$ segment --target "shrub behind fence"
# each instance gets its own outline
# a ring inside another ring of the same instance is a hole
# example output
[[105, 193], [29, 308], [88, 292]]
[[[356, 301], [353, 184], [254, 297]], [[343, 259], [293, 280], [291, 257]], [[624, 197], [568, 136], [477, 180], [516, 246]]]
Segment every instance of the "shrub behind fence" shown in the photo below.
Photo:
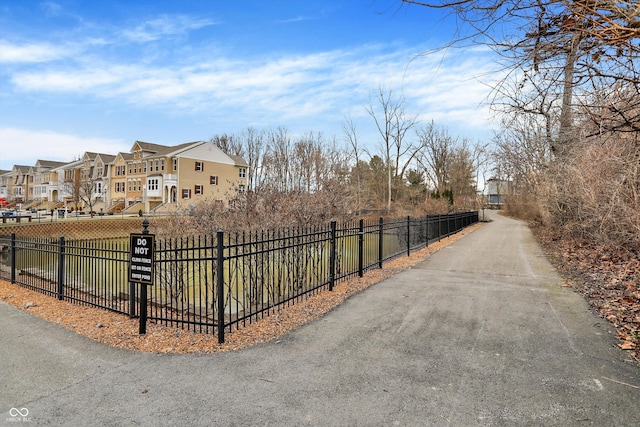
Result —
[[[363, 220], [339, 225], [335, 222], [325, 225], [241, 233], [218, 232], [210, 236], [197, 236], [174, 239], [156, 239], [154, 284], [148, 287], [147, 313], [149, 319], [203, 333], [217, 334], [219, 342], [223, 342], [225, 333], [262, 318], [280, 307], [289, 305], [325, 289], [332, 290], [336, 283], [357, 275], [362, 277], [367, 270], [382, 267], [384, 262], [423, 247], [478, 221], [477, 211], [445, 215], [389, 220]], [[90, 305], [137, 317], [140, 305], [138, 286], [128, 282], [129, 240], [125, 238], [103, 241], [51, 239], [12, 236], [0, 237], [1, 255], [0, 278], [73, 303]]]

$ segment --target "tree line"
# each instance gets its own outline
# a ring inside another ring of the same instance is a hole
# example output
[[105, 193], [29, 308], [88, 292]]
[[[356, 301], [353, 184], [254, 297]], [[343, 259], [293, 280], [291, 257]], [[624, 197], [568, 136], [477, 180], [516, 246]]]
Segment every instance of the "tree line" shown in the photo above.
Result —
[[378, 215], [444, 213], [454, 210], [470, 210], [478, 207], [477, 179], [479, 168], [488, 161], [489, 155], [486, 144], [452, 136], [445, 127], [439, 127], [433, 122], [422, 125], [414, 117], [405, 113], [403, 100], [380, 87], [375, 101], [365, 108], [379, 130], [379, 139], [365, 143], [351, 118], [344, 118], [342, 136], [326, 137], [323, 133], [311, 131], [303, 134], [292, 134], [287, 128], [260, 130], [250, 127], [240, 133], [215, 135], [210, 140], [228, 154], [242, 157], [248, 162], [246, 191], [234, 193], [228, 207], [213, 203], [204, 203], [191, 210], [200, 223], [224, 225], [225, 229], [255, 229], [291, 225], [319, 224], [334, 218], [347, 219], [369, 214]]
[[502, 120], [500, 131], [495, 136], [493, 161], [495, 174], [511, 184], [507, 208], [516, 214], [537, 219], [565, 233], [599, 243], [608, 243], [638, 252], [640, 246], [640, 3], [629, 0], [577, 0], [568, 2], [560, 0], [484, 0], [424, 1], [402, 0], [407, 7], [423, 6], [454, 15], [460, 24], [449, 45], [466, 46], [480, 44], [490, 47], [497, 54], [505, 77], [493, 87], [493, 107]]

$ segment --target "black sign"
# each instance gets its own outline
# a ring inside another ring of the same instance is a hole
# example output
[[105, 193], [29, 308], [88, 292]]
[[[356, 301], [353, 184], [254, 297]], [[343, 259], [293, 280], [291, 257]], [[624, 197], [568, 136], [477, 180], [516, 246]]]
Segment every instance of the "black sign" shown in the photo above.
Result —
[[149, 285], [153, 284], [154, 262], [154, 246], [155, 235], [149, 234], [130, 234], [129, 281]]

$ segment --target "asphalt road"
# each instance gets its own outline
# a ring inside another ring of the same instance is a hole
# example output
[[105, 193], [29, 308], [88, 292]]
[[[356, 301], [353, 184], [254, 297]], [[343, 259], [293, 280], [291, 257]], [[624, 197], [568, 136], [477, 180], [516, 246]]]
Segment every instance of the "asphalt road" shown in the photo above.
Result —
[[240, 351], [210, 355], [158, 355], [108, 348], [0, 302], [0, 425], [121, 426], [255, 426], [462, 426], [485, 425], [510, 426], [640, 426], [640, 368], [615, 346], [615, 334], [610, 325], [592, 314], [582, 298], [563, 283], [541, 252], [525, 224], [493, 214], [494, 221], [439, 252], [422, 263], [355, 296], [325, 316], [277, 341]]

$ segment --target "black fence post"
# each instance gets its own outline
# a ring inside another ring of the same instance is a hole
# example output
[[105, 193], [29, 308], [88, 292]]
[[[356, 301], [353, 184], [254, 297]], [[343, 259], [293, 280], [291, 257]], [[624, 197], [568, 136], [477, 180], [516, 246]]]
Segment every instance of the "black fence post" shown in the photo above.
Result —
[[409, 216], [407, 216], [407, 256], [410, 256], [411, 250], [411, 233], [410, 235], [411, 227], [411, 217]]
[[335, 220], [332, 220], [330, 224], [331, 235], [330, 238], [330, 259], [329, 282], [329, 291], [333, 291], [334, 286], [335, 282], [336, 260], [337, 243], [336, 240], [336, 226], [337, 224]]
[[[129, 317], [133, 319], [136, 315], [136, 300], [135, 298], [136, 294], [136, 289], [135, 282], [129, 281]], [[131, 252], [131, 247], [129, 249]]]
[[12, 232], [11, 237], [11, 283], [15, 283], [16, 271], [16, 234]]
[[216, 255], [217, 263], [217, 283], [216, 287], [217, 297], [217, 323], [218, 341], [220, 344], [224, 343], [225, 337], [225, 321], [224, 308], [225, 306], [224, 295], [224, 234], [223, 230], [218, 230], [217, 235], [217, 251]]
[[133, 282], [129, 282], [129, 317], [132, 318], [136, 317], [136, 290], [135, 283]]
[[383, 259], [383, 235], [384, 237], [383, 221], [384, 221], [382, 217], [380, 217], [379, 222], [379, 231], [378, 260], [379, 268], [382, 269]]
[[[139, 311], [140, 315], [139, 320], [139, 334], [143, 335], [146, 334], [147, 312], [147, 284], [141, 282], [139, 285], [140, 292], [139, 303]], [[145, 218], [142, 224], [143, 227], [142, 234], [149, 234], [148, 225], [149, 227], [149, 221]]]
[[428, 234], [429, 228], [429, 216], [425, 216], [424, 218], [423, 216], [424, 226], [424, 233], [425, 243], [425, 247], [428, 247], [429, 243], [429, 238]]
[[64, 269], [65, 245], [65, 241], [64, 236], [59, 237], [58, 260], [58, 287], [57, 296], [59, 300], [63, 300], [64, 296]]
[[430, 226], [431, 218], [428, 214], [426, 217], [425, 215], [425, 238], [426, 242], [425, 246], [428, 247], [429, 243], [429, 238]]
[[364, 270], [364, 219], [361, 218], [359, 222], [359, 226], [358, 249], [358, 276], [363, 278]]

